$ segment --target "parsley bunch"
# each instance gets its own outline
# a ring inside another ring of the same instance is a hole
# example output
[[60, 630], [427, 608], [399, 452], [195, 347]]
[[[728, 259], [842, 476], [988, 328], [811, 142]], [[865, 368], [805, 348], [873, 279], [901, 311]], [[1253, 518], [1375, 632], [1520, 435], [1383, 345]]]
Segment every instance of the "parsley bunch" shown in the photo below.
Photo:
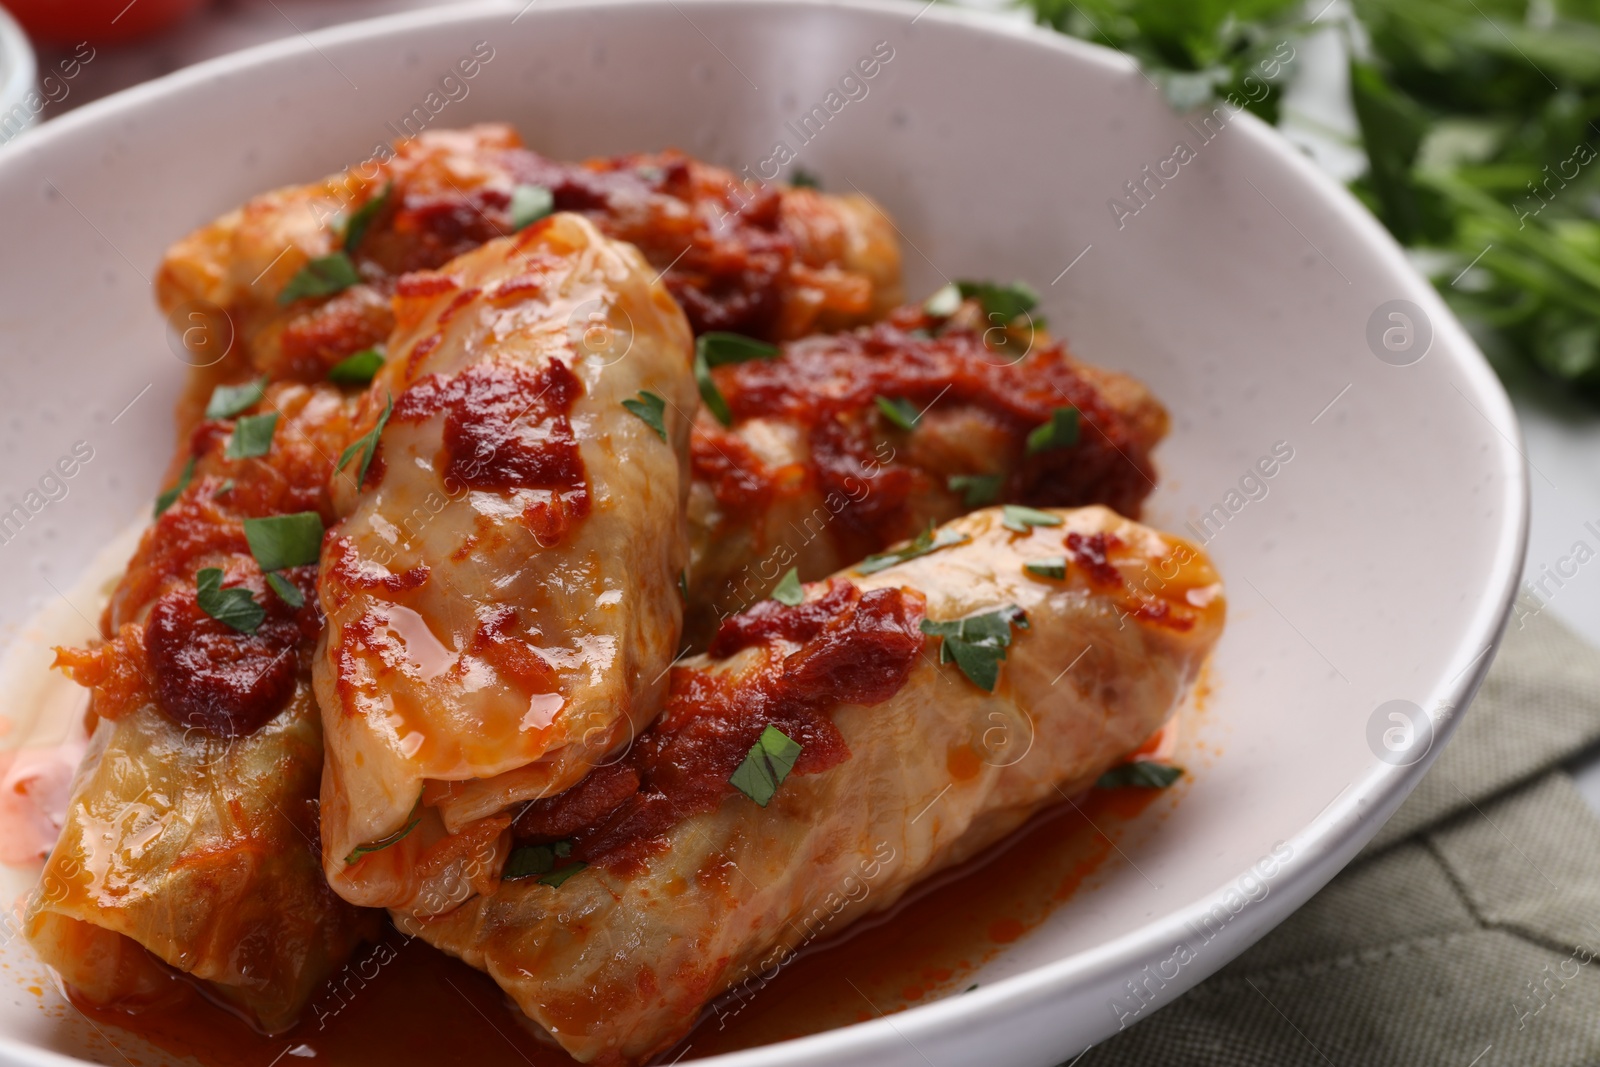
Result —
[[1040, 22], [1064, 33], [1123, 51], [1134, 57], [1176, 110], [1185, 112], [1216, 100], [1232, 97], [1263, 119], [1275, 123], [1286, 66], [1273, 60], [1280, 44], [1301, 25], [1302, 4], [1297, 0], [1023, 0]]
[[[1554, 382], [1600, 404], [1600, 5], [1591, 0], [1351, 0], [1355, 24], [1345, 26], [1352, 45], [1351, 95], [1369, 168], [1351, 187], [1402, 244], [1407, 245], [1508, 383]], [[1273, 76], [1267, 52], [1323, 14], [1320, 0], [1020, 0], [1046, 26], [1132, 54], [1180, 112], [1231, 96], [1267, 121], [1276, 122], [1283, 76]], [[1252, 74], [1268, 85], [1266, 93], [1244, 91]]]
[[1354, 187], [1402, 243], [1431, 250], [1432, 280], [1509, 382], [1536, 376], [1568, 384], [1593, 403], [1600, 398], [1600, 159], [1600, 6], [1569, 1], [1535, 4], [1517, 0], [1354, 0], [1355, 11], [1371, 40], [1373, 58], [1352, 64], [1353, 97], [1371, 169]]

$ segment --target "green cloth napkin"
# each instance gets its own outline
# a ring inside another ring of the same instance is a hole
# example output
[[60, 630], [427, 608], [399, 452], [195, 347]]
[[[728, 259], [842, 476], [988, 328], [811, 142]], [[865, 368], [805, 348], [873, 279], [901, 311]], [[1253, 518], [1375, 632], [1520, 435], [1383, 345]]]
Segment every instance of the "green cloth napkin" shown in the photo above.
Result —
[[1512, 626], [1475, 702], [1434, 767], [1367, 848], [1319, 894], [1259, 943], [1179, 1000], [1072, 1061], [1073, 1067], [1218, 1065], [1222, 1067], [1421, 1067], [1576, 1067], [1600, 1064], [1600, 818], [1584, 802], [1561, 763], [1600, 739], [1600, 654], [1547, 616], [1536, 616]]

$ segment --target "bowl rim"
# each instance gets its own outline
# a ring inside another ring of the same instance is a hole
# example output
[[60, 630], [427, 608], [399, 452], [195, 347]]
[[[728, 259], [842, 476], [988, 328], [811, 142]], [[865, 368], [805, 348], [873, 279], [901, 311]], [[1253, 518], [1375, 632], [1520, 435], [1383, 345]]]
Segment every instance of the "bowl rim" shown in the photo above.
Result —
[[[1406, 767], [1379, 762], [1358, 776], [1286, 842], [1294, 851], [1269, 893], [1240, 914], [1207, 944], [1206, 963], [1186, 969], [1149, 1003], [1158, 1007], [1198, 984], [1280, 922], [1326, 884], [1368, 842], [1420, 780], [1450, 737], [1489, 669], [1512, 611], [1529, 532], [1529, 484], [1521, 432], [1507, 392], [1478, 348], [1431, 284], [1420, 276], [1387, 230], [1344, 188], [1256, 116], [1242, 111], [1230, 120], [1244, 138], [1308, 189], [1339, 225], [1404, 283], [1404, 296], [1418, 303], [1436, 326], [1434, 345], [1459, 373], [1459, 387], [1506, 445], [1483, 462], [1504, 464], [1504, 482], [1492, 564], [1484, 571], [1464, 632], [1469, 637], [1452, 654], [1449, 680], [1434, 680], [1426, 705], [1439, 710], [1427, 755]], [[86, 104], [44, 125], [0, 155], [0, 170], [104, 120], [240, 70], [396, 34], [463, 23], [520, 9], [514, 20], [558, 12], [670, 7], [713, 12], [718, 8], [799, 9], [924, 19], [965, 32], [1029, 45], [1113, 73], [1138, 72], [1138, 64], [1126, 55], [994, 12], [954, 7], [932, 0], [773, 0], [475, 0], [364, 19], [285, 38], [212, 58]], [[1104, 987], [1161, 958], [1246, 870], [1120, 937], [961, 994], [806, 1036], [698, 1059], [710, 1067], [786, 1067], [868, 1056], [906, 1042], [952, 1040], [980, 1025], [991, 1031], [1012, 1017], [1057, 1003], [1078, 988]], [[0, 1060], [19, 1064], [76, 1067], [85, 1061], [0, 1034]]]
[[[36, 88], [37, 62], [30, 40], [21, 26], [5, 7], [0, 6], [0, 115], [4, 115], [20, 104]], [[0, 130], [0, 146], [5, 144], [36, 124], [37, 113], [30, 114], [18, 130], [8, 135]]]

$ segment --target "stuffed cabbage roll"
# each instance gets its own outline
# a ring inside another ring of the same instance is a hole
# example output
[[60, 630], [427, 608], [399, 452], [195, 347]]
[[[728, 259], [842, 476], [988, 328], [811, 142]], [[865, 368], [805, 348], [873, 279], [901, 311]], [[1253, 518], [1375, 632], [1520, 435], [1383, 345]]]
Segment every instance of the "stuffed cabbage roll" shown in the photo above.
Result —
[[1106, 505], [1134, 519], [1156, 480], [1149, 454], [1167, 431], [1167, 413], [1142, 384], [1129, 377], [1079, 363], [1023, 314], [1008, 322], [971, 299], [936, 315], [937, 300], [896, 310], [888, 321], [854, 331], [785, 343], [775, 358], [750, 358], [710, 372], [721, 401], [700, 412], [691, 444], [694, 479], [690, 502], [692, 557], [687, 631], [698, 648], [708, 640], [718, 620], [766, 596], [790, 566], [811, 581], [979, 506], [1003, 502], [1040, 506]]
[[[326, 486], [340, 442], [347, 436], [354, 404], [332, 386], [245, 383], [220, 393], [181, 451], [172, 486], [105, 610], [102, 645], [58, 652], [58, 665], [91, 690], [89, 752], [76, 780], [65, 824], [25, 913], [26, 938], [65, 981], [94, 1003], [134, 1010], [172, 996], [174, 970], [192, 976], [267, 1032], [287, 1030], [311, 995], [362, 939], [376, 931], [378, 912], [361, 913], [331, 893], [321, 873], [317, 803], [322, 757], [321, 727], [311, 685], [311, 657], [322, 623], [315, 595], [315, 551], [331, 509]], [[262, 530], [284, 532], [286, 523], [297, 530], [300, 556], [261, 541]]]
[[565, 789], [632, 736], [658, 711], [681, 628], [689, 417], [696, 403], [689, 324], [653, 270], [631, 246], [606, 238], [584, 217], [563, 212], [398, 284], [391, 358], [370, 389], [353, 451], [333, 490], [343, 521], [325, 542], [320, 591], [328, 623], [315, 670], [328, 750], [322, 797], [324, 867], [331, 886], [351, 902], [432, 913], [453, 906], [496, 875], [513, 805]]
[[398, 926], [488, 972], [532, 1019], [582, 1062], [637, 1063], [677, 1042], [715, 997], [737, 986], [754, 991], [790, 950], [895, 902], [912, 885], [995, 844], [1037, 809], [1090, 786], [1103, 771], [1136, 750], [1169, 716], [1221, 633], [1225, 608], [1219, 579], [1200, 549], [1099, 508], [1035, 513], [1025, 524], [991, 508], [942, 526], [931, 545], [884, 569], [850, 570], [723, 620], [709, 651], [674, 668], [667, 709], [621, 760], [562, 795], [531, 803], [512, 827], [517, 843], [499, 889], [437, 919], [396, 916]]
[[229, 357], [277, 378], [321, 381], [329, 367], [356, 351], [385, 343], [393, 323], [389, 297], [405, 272], [434, 268], [551, 210], [581, 212], [607, 235], [636, 244], [685, 309], [696, 331], [729, 330], [764, 338], [783, 338], [870, 321], [900, 301], [898, 248], [890, 221], [866, 198], [755, 183], [673, 151], [570, 163], [551, 161], [527, 150], [508, 125], [480, 125], [457, 131], [431, 131], [381, 147], [372, 158], [321, 181], [264, 193], [174, 245], [156, 279], [159, 300], [181, 331], [210, 306], [225, 312], [240, 340]]

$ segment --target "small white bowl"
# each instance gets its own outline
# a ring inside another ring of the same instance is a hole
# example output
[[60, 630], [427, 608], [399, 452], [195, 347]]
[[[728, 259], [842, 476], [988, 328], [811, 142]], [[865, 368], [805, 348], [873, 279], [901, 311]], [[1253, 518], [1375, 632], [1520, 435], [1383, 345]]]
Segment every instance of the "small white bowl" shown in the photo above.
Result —
[[[1324, 885], [1398, 806], [1447, 739], [1487, 669], [1515, 590], [1527, 527], [1518, 428], [1501, 387], [1455, 319], [1367, 210], [1249, 114], [1179, 118], [1126, 58], [1049, 32], [943, 6], [859, 0], [521, 0], [434, 9], [290, 39], [197, 66], [65, 114], [0, 154], [0, 435], [16, 496], [80, 439], [96, 450], [65, 498], [50, 503], [0, 549], [0, 623], [16, 625], [70, 584], [102, 544], [147, 508], [171, 449], [170, 404], [185, 373], [153, 304], [148, 280], [167, 243], [257, 192], [360, 162], [410, 118], [441, 127], [495, 119], [514, 122], [532, 147], [561, 159], [674, 146], [758, 174], [781, 141], [830, 189], [875, 195], [903, 230], [909, 294], [927, 294], [949, 277], [1030, 279], [1055, 330], [1085, 359], [1138, 374], [1170, 406], [1174, 418], [1148, 520], [1204, 539], [1230, 589], [1230, 615], [1185, 783], [1067, 903], [979, 970], [980, 988], [887, 1017], [717, 1059], [728, 1066], [1046, 1067], [1148, 1015], [1242, 951]], [[42, 1013], [33, 997], [0, 997], [0, 1063], [41, 1065], [59, 1053], [113, 1063], [84, 1027]], [[479, 42], [494, 53], [470, 83], [441, 81]], [[877, 53], [870, 81], [853, 73]], [[27, 966], [13, 939], [14, 974]]]
[[37, 69], [33, 49], [23, 29], [4, 8], [0, 6], [0, 144], [3, 144], [34, 123], [37, 114], [24, 103], [29, 93], [35, 90]]

